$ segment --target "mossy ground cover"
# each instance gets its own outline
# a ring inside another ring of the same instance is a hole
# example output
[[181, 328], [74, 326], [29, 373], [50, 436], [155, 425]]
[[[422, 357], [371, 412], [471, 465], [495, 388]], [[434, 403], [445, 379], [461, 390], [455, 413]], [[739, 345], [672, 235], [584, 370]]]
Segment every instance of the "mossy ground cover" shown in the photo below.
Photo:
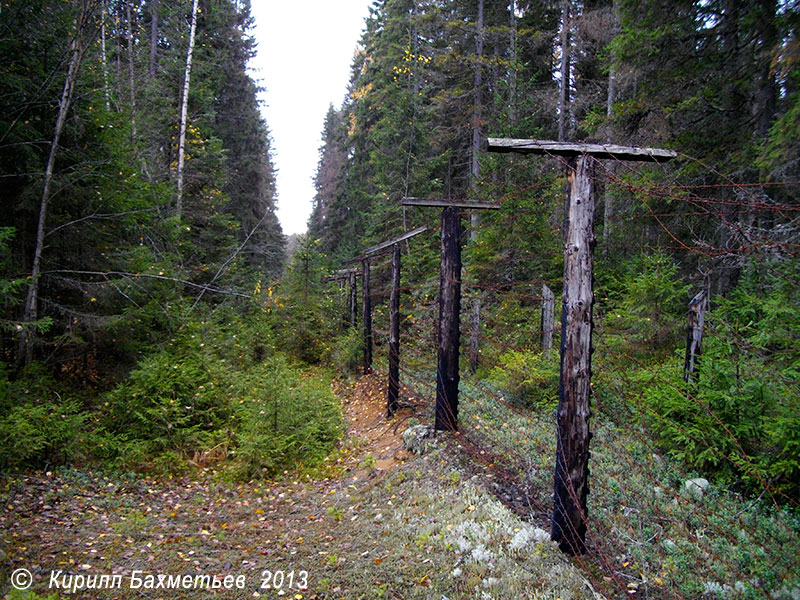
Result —
[[[791, 599], [800, 594], [800, 521], [794, 509], [774, 503], [766, 496], [748, 496], [713, 482], [704, 492], [694, 493], [686, 488], [687, 482], [700, 476], [663, 454], [639, 422], [618, 423], [600, 410], [592, 418], [587, 554], [573, 560], [605, 597], [680, 598], [756, 598]], [[461, 383], [459, 441], [469, 462], [487, 465], [481, 480], [497, 497], [527, 521], [548, 529], [547, 519], [552, 509], [552, 476], [555, 451], [556, 424], [553, 412], [520, 407], [503, 399], [503, 391], [474, 378]]]

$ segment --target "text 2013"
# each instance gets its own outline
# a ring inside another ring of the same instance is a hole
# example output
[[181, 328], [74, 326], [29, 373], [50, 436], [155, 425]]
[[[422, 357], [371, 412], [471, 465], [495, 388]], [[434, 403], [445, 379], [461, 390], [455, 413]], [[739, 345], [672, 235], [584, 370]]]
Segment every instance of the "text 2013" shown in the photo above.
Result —
[[276, 590], [285, 589], [295, 589], [304, 590], [308, 588], [308, 572], [304, 570], [295, 571], [294, 569], [289, 571], [279, 570], [274, 571], [266, 569], [261, 572], [261, 589], [272, 589]]

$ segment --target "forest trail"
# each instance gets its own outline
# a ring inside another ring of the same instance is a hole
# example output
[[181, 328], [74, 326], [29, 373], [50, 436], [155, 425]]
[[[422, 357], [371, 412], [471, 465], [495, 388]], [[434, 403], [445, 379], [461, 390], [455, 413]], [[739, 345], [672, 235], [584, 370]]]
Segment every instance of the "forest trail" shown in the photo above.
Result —
[[[360, 460], [367, 456], [373, 456], [376, 471], [385, 471], [406, 461], [410, 455], [403, 447], [402, 434], [408, 420], [413, 414], [406, 404], [391, 420], [386, 420], [386, 389], [385, 378], [375, 373], [361, 377], [354, 385], [351, 392], [345, 395], [346, 400], [343, 406], [347, 421], [347, 437], [360, 449], [354, 456]], [[367, 473], [361, 468], [355, 476], [363, 476]], [[339, 391], [339, 397], [344, 395]]]
[[[243, 577], [244, 589], [212, 590], [215, 598], [388, 598], [473, 597], [475, 587], [497, 587], [495, 598], [512, 598], [532, 587], [573, 591], [563, 598], [590, 597], [588, 583], [553, 548], [532, 550], [529, 557], [507, 548], [520, 530], [540, 537], [543, 533], [521, 522], [453, 466], [442, 446], [419, 458], [403, 449], [401, 434], [411, 413], [407, 407], [391, 420], [385, 420], [385, 390], [381, 379], [371, 374], [339, 390], [349, 430], [337, 454], [315, 476], [285, 474], [282, 480], [236, 484], [225, 481], [221, 471], [212, 467], [181, 479], [110, 475], [83, 471], [37, 472], [0, 481], [0, 528], [7, 533], [0, 549], [6, 556], [4, 563], [33, 572], [33, 590], [45, 598], [54, 573], [62, 587], [84, 575], [121, 575], [123, 584], [118, 590], [82, 590], [80, 598], [199, 598], [211, 593], [192, 590], [130, 589], [134, 576], [144, 583], [149, 575], [202, 575]], [[7, 594], [8, 573], [0, 573], [0, 594]]]
[[[338, 455], [318, 479], [310, 476], [262, 482], [234, 485], [224, 482], [213, 465], [186, 479], [115, 477], [89, 471], [35, 472], [20, 478], [2, 482], [3, 508], [0, 527], [9, 534], [0, 549], [17, 566], [33, 571], [36, 583], [45, 585], [52, 572], [80, 574], [122, 574], [125, 579], [135, 570], [153, 573], [247, 574], [248, 587], [254, 594], [269, 591], [261, 589], [263, 569], [290, 571], [309, 573], [307, 590], [298, 589], [294, 592], [313, 599], [318, 595], [311, 592], [316, 563], [328, 553], [322, 547], [336, 547], [336, 538], [327, 532], [331, 522], [343, 522], [344, 502], [358, 482], [384, 475], [392, 468], [404, 464], [409, 455], [403, 448], [401, 433], [407, 409], [388, 422], [385, 418], [385, 390], [376, 375], [367, 375], [346, 388], [339, 383], [337, 392], [342, 399], [347, 431]], [[358, 504], [348, 506], [351, 518], [358, 513]]]

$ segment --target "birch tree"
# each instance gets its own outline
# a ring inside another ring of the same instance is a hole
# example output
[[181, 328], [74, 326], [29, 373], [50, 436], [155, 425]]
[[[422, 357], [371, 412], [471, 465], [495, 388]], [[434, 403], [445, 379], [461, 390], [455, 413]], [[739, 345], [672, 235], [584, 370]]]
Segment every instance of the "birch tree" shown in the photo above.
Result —
[[570, 43], [571, 11], [570, 0], [564, 0], [562, 6], [562, 11], [560, 37], [560, 50], [561, 54], [560, 58], [559, 81], [558, 116], [558, 141], [564, 141], [567, 133], [568, 121], [568, 115], [570, 95], [570, 83], [571, 79], [570, 66]]
[[68, 67], [59, 103], [58, 114], [54, 129], [47, 160], [40, 203], [33, 258], [29, 282], [24, 306], [23, 321], [27, 326], [20, 330], [18, 354], [18, 361], [28, 363], [32, 358], [32, 348], [30, 334], [38, 317], [38, 293], [41, 270], [41, 260], [44, 244], [46, 222], [55, 162], [59, 142], [73, 97], [74, 89], [85, 51], [88, 45], [87, 40], [91, 9], [91, 0], [80, 0], [79, 5], [80, 11], [76, 22], [75, 33], [70, 43]]
[[180, 217], [182, 210], [184, 175], [185, 153], [185, 143], [187, 120], [188, 97], [190, 88], [190, 80], [197, 19], [198, 5], [198, 0], [193, 0], [192, 7], [190, 32], [185, 71], [181, 109], [178, 152], [176, 213]]

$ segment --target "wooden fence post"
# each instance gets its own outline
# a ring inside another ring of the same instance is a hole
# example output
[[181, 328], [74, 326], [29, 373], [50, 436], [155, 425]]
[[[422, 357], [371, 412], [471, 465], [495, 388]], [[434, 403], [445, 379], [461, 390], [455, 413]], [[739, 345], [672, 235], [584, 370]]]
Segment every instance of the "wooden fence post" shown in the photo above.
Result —
[[362, 308], [363, 330], [363, 368], [364, 374], [368, 374], [372, 372], [372, 318], [370, 288], [370, 268], [368, 258], [362, 259]]
[[551, 536], [563, 551], [575, 554], [585, 551], [589, 461], [592, 333], [594, 220], [594, 201], [592, 185], [592, 163], [595, 158], [633, 161], [665, 162], [676, 158], [677, 152], [664, 149], [526, 139], [488, 138], [488, 151], [560, 156], [569, 160], [565, 238], [562, 307], [561, 365], [560, 371], [557, 446], [554, 485], [554, 510]]
[[400, 244], [394, 244], [392, 258], [392, 276], [389, 309], [389, 374], [387, 398], [387, 416], [392, 417], [398, 409], [399, 401], [399, 359], [400, 317], [399, 306], [401, 257]]
[[542, 292], [541, 321], [541, 345], [543, 350], [551, 349], [553, 345], [554, 317], [555, 300], [553, 292], [547, 285], [542, 285]]
[[349, 301], [350, 323], [350, 327], [352, 328], [356, 327], [357, 315], [357, 303], [356, 276], [354, 272], [349, 275]]
[[[372, 373], [372, 322], [370, 288], [370, 275], [369, 258], [386, 254], [385, 250], [392, 247], [393, 255], [392, 287], [390, 301], [389, 378], [387, 396], [387, 416], [391, 417], [398, 408], [399, 386], [399, 304], [400, 282], [400, 243], [428, 230], [426, 226], [421, 226], [392, 240], [382, 242], [365, 250], [362, 256], [344, 261], [344, 265], [362, 262], [363, 310], [364, 329], [363, 334], [364, 356], [364, 374]], [[355, 295], [352, 291], [353, 304], [355, 307]]]
[[[341, 329], [346, 332], [349, 322], [349, 314], [348, 297], [349, 291], [345, 292], [344, 279], [340, 277], [337, 281], [339, 288], [339, 293], [341, 304]], [[349, 281], [349, 274], [347, 278]]]
[[460, 319], [459, 315], [461, 294], [461, 222], [457, 207], [452, 206], [442, 209], [441, 226], [441, 263], [439, 309], [439, 321], [437, 379], [437, 390], [435, 412], [435, 430], [453, 431], [457, 430], [459, 367], [459, 359]]
[[570, 161], [567, 185], [567, 199], [562, 308], [561, 362], [557, 419], [557, 444], [554, 485], [554, 511], [552, 523], [552, 537], [563, 551], [574, 554], [584, 553], [585, 547], [589, 463], [590, 418], [593, 290], [594, 206], [592, 174], [593, 157], [584, 155]]
[[461, 281], [461, 227], [459, 209], [479, 210], [500, 208], [499, 204], [479, 200], [405, 197], [400, 202], [405, 206], [442, 207], [441, 226], [441, 251], [437, 374], [437, 389], [435, 415], [435, 430], [456, 431], [458, 422], [457, 409], [458, 404], [460, 319]]
[[471, 332], [470, 337], [470, 369], [471, 373], [477, 372], [479, 361], [479, 349], [481, 309], [481, 300], [479, 295], [473, 296], [472, 307]]
[[691, 383], [702, 349], [702, 339], [704, 331], [704, 325], [705, 313], [707, 305], [707, 295], [705, 290], [701, 290], [698, 294], [695, 295], [689, 303], [688, 317], [687, 340], [684, 369], [684, 379], [687, 383]]

